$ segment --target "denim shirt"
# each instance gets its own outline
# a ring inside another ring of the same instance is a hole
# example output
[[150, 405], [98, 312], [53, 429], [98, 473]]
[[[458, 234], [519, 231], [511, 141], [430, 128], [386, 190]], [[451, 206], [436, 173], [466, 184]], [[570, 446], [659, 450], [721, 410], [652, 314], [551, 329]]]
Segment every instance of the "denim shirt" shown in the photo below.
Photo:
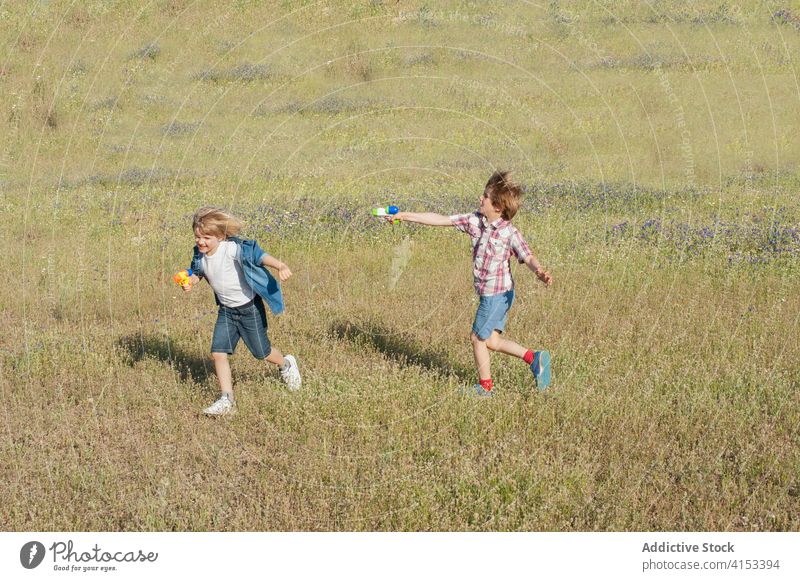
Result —
[[[261, 263], [262, 257], [266, 255], [255, 240], [244, 240], [237, 237], [228, 237], [227, 239], [237, 244], [239, 248], [238, 259], [247, 282], [255, 292], [265, 300], [274, 315], [279, 315], [285, 310], [281, 291], [278, 282]], [[202, 255], [195, 245], [190, 269], [199, 277], [205, 278], [202, 266]], [[215, 299], [218, 305], [220, 300], [215, 295]]]

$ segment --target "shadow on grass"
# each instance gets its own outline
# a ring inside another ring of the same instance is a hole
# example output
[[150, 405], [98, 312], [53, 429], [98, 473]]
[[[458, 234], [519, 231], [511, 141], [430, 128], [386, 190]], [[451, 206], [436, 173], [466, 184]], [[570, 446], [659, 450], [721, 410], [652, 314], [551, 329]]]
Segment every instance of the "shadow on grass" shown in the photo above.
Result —
[[402, 366], [418, 366], [437, 374], [445, 376], [455, 376], [459, 381], [464, 382], [470, 380], [474, 374], [472, 370], [453, 362], [446, 352], [422, 346], [414, 340], [394, 332], [387, 328], [372, 322], [350, 322], [338, 321], [331, 324], [329, 330], [337, 339], [350, 341], [356, 344], [368, 346], [382, 353], [386, 356], [396, 361]]
[[124, 352], [127, 364], [132, 366], [137, 362], [149, 358], [168, 363], [179, 373], [181, 381], [185, 381], [190, 378], [197, 383], [203, 383], [211, 374], [211, 364], [210, 359], [189, 354], [175, 346], [173, 342], [160, 336], [135, 334], [124, 337], [117, 341], [117, 345]]

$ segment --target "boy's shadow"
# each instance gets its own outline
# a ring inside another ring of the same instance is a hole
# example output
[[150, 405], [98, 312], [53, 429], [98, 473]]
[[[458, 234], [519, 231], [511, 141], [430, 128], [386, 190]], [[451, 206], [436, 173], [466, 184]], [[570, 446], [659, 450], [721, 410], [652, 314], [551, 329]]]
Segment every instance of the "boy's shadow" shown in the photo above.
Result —
[[342, 321], [337, 321], [331, 324], [329, 330], [335, 337], [360, 344], [364, 343], [404, 366], [412, 365], [422, 367], [437, 374], [445, 376], [455, 376], [462, 382], [469, 380], [475, 373], [460, 364], [452, 362], [446, 352], [421, 346], [411, 338], [406, 338], [378, 324], [367, 321], [358, 322]]
[[196, 383], [201, 384], [207, 380], [211, 373], [211, 364], [209, 359], [190, 354], [175, 346], [174, 342], [161, 336], [136, 334], [125, 336], [117, 341], [118, 347], [123, 351], [127, 364], [131, 366], [140, 361], [150, 358], [169, 363], [179, 374], [181, 381], [185, 381], [190, 378]]

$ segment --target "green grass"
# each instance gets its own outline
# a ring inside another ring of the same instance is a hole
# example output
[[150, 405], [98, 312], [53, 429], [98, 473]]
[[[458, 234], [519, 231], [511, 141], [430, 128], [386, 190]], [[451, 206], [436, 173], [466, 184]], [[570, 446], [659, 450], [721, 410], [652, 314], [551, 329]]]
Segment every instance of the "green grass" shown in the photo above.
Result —
[[[583, 2], [477, 4], [465, 2], [236, 3], [212, 8], [176, 0], [148, 4], [51, 2], [38, 8], [2, 8], [0, 202], [7, 273], [0, 290], [0, 398], [0, 507], [2, 530], [797, 530], [800, 523], [800, 348], [795, 336], [800, 322], [797, 83], [800, 7], [776, 2], [611, 5]], [[198, 416], [218, 391], [208, 351], [216, 308], [207, 284], [186, 297], [170, 283], [171, 274], [189, 264], [192, 210], [207, 203], [230, 206], [249, 223], [245, 232], [291, 266], [295, 276], [284, 286], [288, 312], [269, 321], [272, 342], [299, 359], [305, 383], [297, 395], [284, 390], [276, 371], [253, 359], [242, 346], [232, 360], [239, 415], [219, 422]], [[397, 201], [405, 210], [469, 212], [494, 167], [512, 168], [529, 193], [516, 223], [556, 280], [547, 290], [528, 271], [516, 267], [517, 297], [506, 332], [522, 344], [554, 353], [554, 386], [537, 394], [524, 364], [499, 355], [492, 360], [498, 395], [489, 402], [464, 399], [456, 391], [476, 378], [467, 336], [476, 305], [470, 281], [468, 239], [452, 230], [370, 224], [369, 207]]]

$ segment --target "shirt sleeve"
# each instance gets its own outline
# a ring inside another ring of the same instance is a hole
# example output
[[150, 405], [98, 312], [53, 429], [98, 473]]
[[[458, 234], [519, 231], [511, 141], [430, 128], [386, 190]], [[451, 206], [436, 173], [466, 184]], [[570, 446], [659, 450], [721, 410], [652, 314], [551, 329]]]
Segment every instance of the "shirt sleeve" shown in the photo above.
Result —
[[255, 240], [253, 257], [256, 264], [260, 265], [262, 260], [263, 256], [268, 255], [260, 246], [258, 242]]
[[512, 254], [518, 259], [520, 263], [524, 263], [528, 257], [532, 255], [532, 253], [527, 243], [519, 232], [515, 229], [512, 234], [510, 240]]
[[469, 232], [470, 225], [469, 220], [472, 214], [461, 214], [463, 215], [456, 214], [449, 217], [451, 221], [453, 226], [457, 229], [463, 232]]
[[202, 257], [196, 245], [193, 250], [193, 255], [190, 268], [191, 268], [194, 274], [201, 278], [205, 278], [202, 266]]

